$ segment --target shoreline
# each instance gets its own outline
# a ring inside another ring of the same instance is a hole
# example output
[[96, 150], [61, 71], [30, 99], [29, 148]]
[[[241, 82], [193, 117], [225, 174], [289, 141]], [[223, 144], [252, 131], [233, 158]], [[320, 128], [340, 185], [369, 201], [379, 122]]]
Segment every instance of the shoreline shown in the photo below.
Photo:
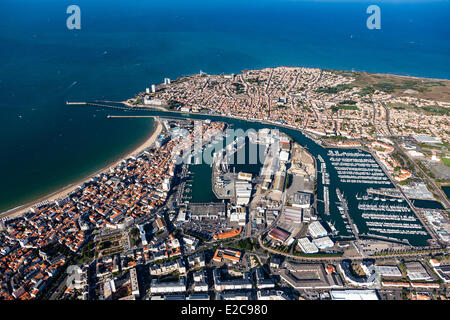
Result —
[[38, 199], [16, 207], [0, 213], [0, 219], [17, 217], [27, 212], [35, 206], [46, 201], [50, 202], [64, 197], [71, 193], [77, 188], [94, 177], [102, 173], [107, 172], [110, 168], [115, 166], [125, 159], [141, 153], [152, 145], [160, 134], [162, 130], [162, 125], [159, 117], [154, 116], [155, 125], [150, 136], [146, 140], [131, 151], [122, 156], [119, 157], [111, 163], [107, 164], [106, 166], [85, 177], [81, 178], [75, 182], [69, 184], [64, 187], [57, 190]]

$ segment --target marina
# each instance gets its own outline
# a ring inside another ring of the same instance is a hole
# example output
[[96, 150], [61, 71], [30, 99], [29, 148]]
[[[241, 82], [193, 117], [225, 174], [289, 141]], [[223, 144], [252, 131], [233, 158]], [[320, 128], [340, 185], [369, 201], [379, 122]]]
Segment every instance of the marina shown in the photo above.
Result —
[[358, 241], [359, 237], [359, 231], [356, 225], [353, 221], [349, 213], [348, 206], [347, 202], [339, 188], [336, 189], [336, 194], [339, 200], [338, 204], [338, 208], [341, 214], [342, 218], [345, 222], [347, 231], [352, 233], [356, 238]]
[[391, 183], [375, 160], [369, 155], [358, 152], [344, 152], [329, 150], [328, 155], [332, 165], [336, 170], [338, 177], [342, 183], [372, 184], [381, 185], [390, 185]]

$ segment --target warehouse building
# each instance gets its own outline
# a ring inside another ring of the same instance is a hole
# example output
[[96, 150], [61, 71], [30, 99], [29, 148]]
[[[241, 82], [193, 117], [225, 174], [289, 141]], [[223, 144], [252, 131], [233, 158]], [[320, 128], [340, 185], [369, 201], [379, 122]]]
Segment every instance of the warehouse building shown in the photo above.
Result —
[[269, 233], [269, 237], [273, 239], [282, 243], [286, 242], [290, 235], [290, 233], [278, 227], [274, 227]]
[[308, 227], [308, 230], [310, 234], [313, 238], [318, 238], [327, 236], [327, 232], [326, 230], [319, 221], [315, 221], [311, 223], [310, 223]]
[[313, 244], [317, 246], [320, 250], [322, 250], [330, 248], [334, 246], [334, 243], [328, 236], [320, 238], [314, 239], [312, 240]]
[[300, 248], [304, 253], [311, 254], [316, 253], [319, 251], [316, 245], [309, 240], [308, 238], [304, 237], [305, 238], [298, 239], [298, 241], [297, 243]]
[[321, 263], [308, 263], [286, 262], [280, 271], [280, 275], [281, 279], [297, 290], [304, 289], [333, 289], [343, 288], [342, 280], [338, 274], [334, 272], [329, 274]]
[[450, 281], [450, 265], [441, 265], [443, 266], [438, 266], [434, 268], [435, 271], [438, 275], [445, 283], [449, 283]]
[[378, 296], [375, 290], [332, 290], [331, 289], [330, 294], [332, 300], [379, 300]]
[[422, 264], [418, 261], [413, 261], [415, 262], [409, 262], [405, 263], [407, 274], [410, 280], [414, 281], [417, 280], [427, 281], [432, 280], [431, 276], [428, 273]]
[[302, 221], [302, 209], [298, 207], [289, 206], [285, 206], [284, 209], [284, 219], [287, 221], [294, 223], [300, 224]]
[[387, 265], [379, 265], [375, 266], [376, 271], [380, 276], [385, 277], [402, 277], [402, 274], [400, 270], [397, 266]]

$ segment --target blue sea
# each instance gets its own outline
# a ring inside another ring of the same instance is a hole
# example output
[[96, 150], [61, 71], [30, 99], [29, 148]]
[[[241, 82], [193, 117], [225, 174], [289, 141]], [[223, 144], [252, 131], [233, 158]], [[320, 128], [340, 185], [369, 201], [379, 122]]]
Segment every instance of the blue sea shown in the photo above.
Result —
[[[13, 208], [63, 187], [111, 162], [136, 146], [148, 136], [153, 126], [152, 119], [106, 119], [107, 111], [90, 107], [67, 107], [65, 100], [124, 100], [167, 77], [174, 78], [202, 71], [209, 73], [236, 73], [241, 70], [280, 66], [300, 66], [365, 71], [450, 79], [450, 1], [317, 1], [273, 0], [155, 1], [133, 0], [123, 1], [67, 0], [2, 0], [0, 5], [0, 141], [2, 149], [0, 191], [0, 212]], [[368, 30], [366, 26], [366, 8], [373, 3], [381, 8], [381, 30]], [[67, 6], [77, 4], [81, 10], [81, 30], [67, 30]]]

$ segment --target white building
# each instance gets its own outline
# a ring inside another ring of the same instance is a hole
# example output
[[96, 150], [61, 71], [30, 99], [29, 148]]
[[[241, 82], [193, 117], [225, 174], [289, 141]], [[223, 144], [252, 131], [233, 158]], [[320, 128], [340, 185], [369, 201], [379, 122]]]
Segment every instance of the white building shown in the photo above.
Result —
[[319, 251], [316, 245], [312, 243], [309, 239], [305, 237], [305, 238], [298, 239], [298, 241], [297, 243], [301, 250], [305, 253], [309, 254], [316, 253]]
[[199, 243], [199, 241], [197, 238], [187, 235], [183, 235], [183, 240], [185, 247], [189, 249], [190, 250], [194, 250], [198, 247]]
[[214, 269], [213, 271], [214, 287], [215, 291], [236, 290], [252, 289], [251, 273], [246, 272], [241, 279], [226, 280], [222, 280], [220, 276], [220, 272], [218, 269]]
[[252, 184], [246, 181], [237, 181], [235, 182], [236, 196], [236, 204], [239, 205], [246, 205], [249, 203], [251, 195], [252, 189]]
[[139, 223], [138, 228], [139, 231], [142, 244], [143, 245], [145, 246], [148, 245], [147, 239], [146, 238], [146, 234], [144, 229], [144, 225], [140, 225]]
[[230, 217], [230, 222], [236, 222], [241, 226], [245, 226], [246, 222], [247, 216], [246, 208], [242, 207], [237, 207], [231, 212]]
[[332, 300], [379, 300], [378, 296], [375, 290], [332, 290], [331, 289], [330, 294]]
[[402, 277], [402, 274], [400, 270], [397, 266], [382, 265], [379, 265], [375, 266], [375, 269], [378, 274], [383, 277]]
[[290, 153], [287, 151], [284, 150], [280, 152], [280, 160], [283, 161], [288, 161], [290, 156]]
[[208, 291], [208, 286], [206, 276], [206, 270], [202, 270], [193, 274], [193, 279], [194, 281], [193, 288], [195, 292], [204, 292]]
[[159, 279], [153, 279], [151, 283], [150, 290], [150, 291], [152, 295], [157, 294], [174, 293], [178, 292], [179, 293], [186, 292], [186, 284], [185, 279], [179, 279], [178, 281], [168, 282], [160, 282]]
[[257, 292], [257, 300], [289, 300], [285, 294], [281, 291], [273, 290], [261, 290]]
[[318, 238], [327, 236], [327, 232], [326, 230], [319, 221], [315, 221], [311, 223], [310, 224], [308, 227], [309, 232], [312, 237], [314, 238]]
[[317, 246], [320, 250], [322, 250], [333, 247], [334, 245], [334, 243], [328, 236], [320, 238], [314, 239], [312, 240], [313, 244]]

